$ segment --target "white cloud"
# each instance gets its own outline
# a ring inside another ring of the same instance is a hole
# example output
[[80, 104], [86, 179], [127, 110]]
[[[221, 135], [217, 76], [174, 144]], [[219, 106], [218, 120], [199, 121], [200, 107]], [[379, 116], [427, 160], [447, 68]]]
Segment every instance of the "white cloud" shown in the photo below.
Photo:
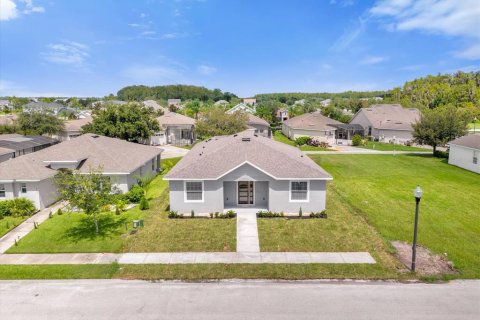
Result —
[[85, 67], [86, 60], [89, 56], [89, 46], [77, 42], [71, 41], [63, 41], [62, 43], [52, 44], [47, 45], [48, 51], [42, 54], [46, 60], [52, 63], [64, 65], [69, 65], [75, 67]]
[[39, 13], [44, 13], [45, 11], [44, 7], [39, 6], [35, 6], [33, 3], [33, 0], [21, 0], [19, 1], [25, 4], [25, 8], [23, 11], [24, 14]]
[[362, 14], [359, 18], [352, 23], [337, 40], [334, 44], [331, 49], [335, 51], [342, 51], [346, 49], [351, 43], [365, 31], [370, 15]]
[[419, 0], [415, 1], [409, 0], [380, 0], [370, 9], [370, 13], [374, 16], [381, 17], [386, 17], [391, 20], [388, 23], [388, 30], [395, 31], [407, 31], [420, 30], [428, 33], [460, 37], [465, 40], [467, 44], [467, 48], [462, 51], [455, 54], [459, 57], [470, 59], [480, 59], [480, 47], [478, 43], [480, 40], [480, 6], [478, 0]]
[[368, 57], [360, 61], [360, 64], [365, 65], [371, 65], [380, 63], [388, 60], [388, 58], [386, 57], [379, 56], [375, 56], [373, 57]]
[[16, 4], [11, 0], [0, 0], [0, 21], [6, 21], [17, 18], [19, 15]]
[[217, 72], [217, 69], [214, 67], [206, 65], [200, 65], [197, 67], [197, 71], [203, 75], [207, 75], [205, 76], [211, 75]]

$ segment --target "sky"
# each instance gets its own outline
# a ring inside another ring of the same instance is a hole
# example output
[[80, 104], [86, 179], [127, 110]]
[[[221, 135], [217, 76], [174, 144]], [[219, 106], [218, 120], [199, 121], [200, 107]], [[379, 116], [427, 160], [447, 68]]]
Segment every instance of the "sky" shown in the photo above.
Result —
[[480, 0], [295, 0], [37, 0], [0, 0], [0, 96], [105, 96], [129, 85], [193, 84], [232, 92], [242, 97], [271, 92], [328, 92], [384, 90], [403, 85], [406, 81], [430, 74], [480, 70]]

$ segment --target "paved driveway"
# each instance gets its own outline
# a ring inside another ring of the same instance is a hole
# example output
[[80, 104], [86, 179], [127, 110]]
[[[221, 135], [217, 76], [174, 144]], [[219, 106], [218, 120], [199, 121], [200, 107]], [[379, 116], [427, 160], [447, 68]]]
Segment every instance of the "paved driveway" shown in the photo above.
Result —
[[164, 150], [161, 155], [162, 159], [173, 158], [178, 157], [182, 157], [186, 155], [189, 151], [188, 149], [182, 148], [177, 147], [169, 145], [166, 145], [162, 146], [158, 146], [158, 148], [160, 148]]

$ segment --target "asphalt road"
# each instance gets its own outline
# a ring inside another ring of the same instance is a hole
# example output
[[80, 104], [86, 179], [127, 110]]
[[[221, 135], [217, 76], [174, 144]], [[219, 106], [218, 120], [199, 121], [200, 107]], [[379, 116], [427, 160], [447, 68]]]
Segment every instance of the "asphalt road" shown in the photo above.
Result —
[[480, 281], [458, 281], [442, 284], [407, 284], [376, 282], [264, 282], [239, 281], [206, 283], [164, 282], [156, 283], [137, 281], [105, 280], [72, 280], [56, 281], [0, 281], [0, 319], [159, 319], [356, 319], [463, 319], [480, 319]]

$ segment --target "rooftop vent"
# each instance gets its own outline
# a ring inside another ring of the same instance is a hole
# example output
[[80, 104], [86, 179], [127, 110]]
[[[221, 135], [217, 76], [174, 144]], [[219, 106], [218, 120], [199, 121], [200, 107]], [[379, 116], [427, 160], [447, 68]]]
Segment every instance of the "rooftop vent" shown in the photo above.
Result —
[[251, 141], [252, 140], [248, 137], [244, 137], [243, 139], [242, 137], [242, 141], [247, 142]]
[[98, 138], [100, 136], [96, 135], [93, 135], [92, 138]]
[[237, 137], [237, 134], [234, 134], [233, 137]]

